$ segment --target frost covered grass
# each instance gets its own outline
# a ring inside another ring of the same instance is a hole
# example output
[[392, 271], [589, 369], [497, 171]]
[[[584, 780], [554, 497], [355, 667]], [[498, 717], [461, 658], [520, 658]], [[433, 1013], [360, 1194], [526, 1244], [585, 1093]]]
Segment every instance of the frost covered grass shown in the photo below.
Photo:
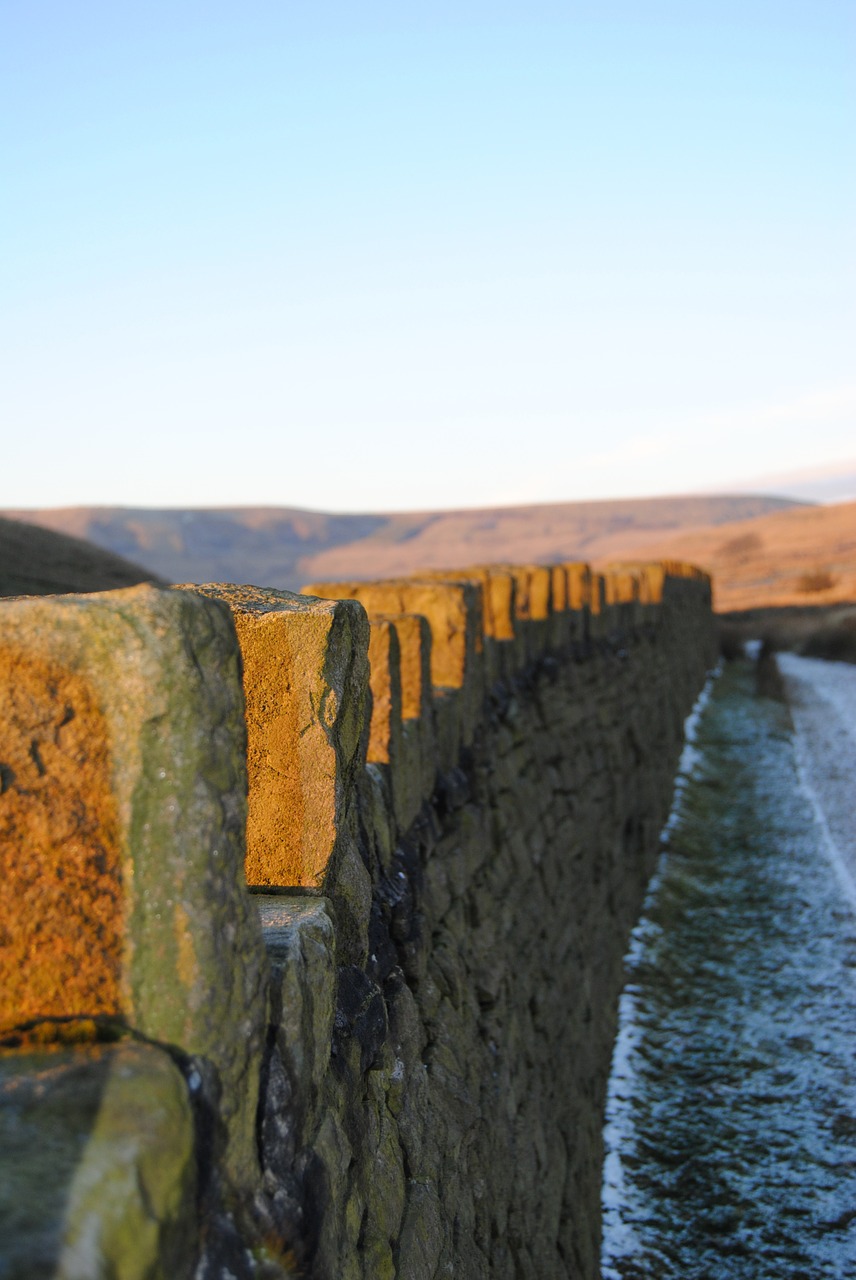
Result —
[[856, 1164], [856, 1082], [851, 1037], [856, 1020], [856, 918], [831, 867], [824, 832], [803, 785], [787, 707], [756, 695], [753, 663], [730, 662], [707, 696], [667, 834], [668, 843], [627, 958], [627, 978], [607, 1106], [603, 1265], [604, 1280], [711, 1280], [800, 1280], [856, 1274], [856, 1217], [852, 1210], [852, 1172]]

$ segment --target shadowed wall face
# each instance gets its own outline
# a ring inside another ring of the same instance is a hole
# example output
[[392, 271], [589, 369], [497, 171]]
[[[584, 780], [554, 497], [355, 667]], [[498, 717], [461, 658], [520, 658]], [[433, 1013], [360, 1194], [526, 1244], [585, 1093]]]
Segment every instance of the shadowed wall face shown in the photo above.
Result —
[[[262, 905], [262, 922], [274, 968], [275, 1039], [269, 1078], [288, 1081], [267, 1097], [262, 1127], [265, 1176], [290, 1188], [281, 1228], [310, 1277], [465, 1277], [470, 1280], [595, 1280], [598, 1275], [603, 1110], [626, 945], [656, 859], [682, 741], [682, 725], [714, 656], [708, 584], [684, 570], [661, 604], [644, 611], [633, 574], [597, 584], [601, 606], [593, 637], [584, 615], [563, 629], [555, 617], [518, 619], [515, 640], [485, 643], [485, 660], [507, 675], [484, 688], [476, 723], [460, 733], [453, 767], [437, 744], [431, 783], [414, 812], [397, 803], [409, 770], [405, 744], [393, 751], [389, 622], [374, 619], [371, 682], [377, 704], [372, 726], [385, 746], [358, 780], [358, 850], [369, 881], [362, 903], [363, 941], [344, 961], [338, 943], [341, 901], [331, 886], [315, 903], [285, 895]], [[434, 689], [435, 724], [442, 727], [450, 690]], [[366, 607], [390, 607], [387, 595], [366, 584]], [[592, 581], [574, 567], [569, 575], [578, 590]], [[574, 637], [554, 648], [555, 635]]]

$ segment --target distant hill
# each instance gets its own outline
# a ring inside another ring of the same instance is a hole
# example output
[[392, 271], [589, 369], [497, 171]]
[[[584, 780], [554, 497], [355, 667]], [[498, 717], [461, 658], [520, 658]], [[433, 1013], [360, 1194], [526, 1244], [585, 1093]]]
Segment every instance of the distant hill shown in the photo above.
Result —
[[151, 572], [127, 561], [111, 552], [76, 538], [20, 521], [0, 518], [0, 596], [90, 592], [120, 588], [156, 579]]
[[685, 528], [716, 528], [801, 507], [790, 499], [740, 494], [736, 496], [692, 496], [398, 514], [329, 514], [286, 508], [160, 509], [132, 508], [78, 508], [8, 511], [3, 514], [86, 540], [110, 552], [143, 565], [163, 579], [175, 582], [233, 581], [295, 590], [309, 580], [385, 576], [427, 568], [457, 567], [481, 561], [543, 561], [627, 556], [638, 539], [679, 537]]
[[745, 610], [767, 606], [832, 605], [856, 601], [856, 501], [826, 506], [800, 506], [733, 523], [701, 525], [666, 534], [625, 533], [602, 543], [598, 558], [683, 558], [704, 568], [713, 575], [715, 608], [719, 611]]

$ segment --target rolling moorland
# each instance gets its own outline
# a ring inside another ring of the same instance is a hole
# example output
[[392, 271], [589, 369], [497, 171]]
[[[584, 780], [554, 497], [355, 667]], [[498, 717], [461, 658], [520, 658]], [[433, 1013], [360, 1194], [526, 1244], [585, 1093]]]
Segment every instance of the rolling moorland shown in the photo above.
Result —
[[585, 559], [599, 567], [619, 560], [671, 558], [690, 560], [713, 574], [718, 612], [856, 604], [856, 502], [822, 506], [765, 496], [725, 495], [611, 501], [455, 511], [388, 514], [331, 514], [284, 508], [165, 509], [79, 508], [7, 511], [0, 521], [0, 590], [4, 594], [103, 589], [149, 578], [170, 582], [236, 581], [296, 590], [306, 581], [361, 579], [412, 573], [420, 568], [453, 568], [481, 562]]

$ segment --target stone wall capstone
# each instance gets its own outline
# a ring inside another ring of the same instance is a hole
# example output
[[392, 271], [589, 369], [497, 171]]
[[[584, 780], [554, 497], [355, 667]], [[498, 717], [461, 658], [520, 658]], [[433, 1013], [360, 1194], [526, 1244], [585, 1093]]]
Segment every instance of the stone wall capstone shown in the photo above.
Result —
[[299, 1275], [316, 1280], [437, 1280], [442, 1276], [597, 1280], [603, 1110], [626, 943], [655, 862], [688, 712], [715, 655], [708, 578], [690, 566], [622, 564], [603, 576], [577, 564], [484, 567], [381, 583], [315, 584], [303, 595], [218, 584], [0, 603], [0, 857], [6, 889], [0, 908], [0, 1276], [243, 1279]]

